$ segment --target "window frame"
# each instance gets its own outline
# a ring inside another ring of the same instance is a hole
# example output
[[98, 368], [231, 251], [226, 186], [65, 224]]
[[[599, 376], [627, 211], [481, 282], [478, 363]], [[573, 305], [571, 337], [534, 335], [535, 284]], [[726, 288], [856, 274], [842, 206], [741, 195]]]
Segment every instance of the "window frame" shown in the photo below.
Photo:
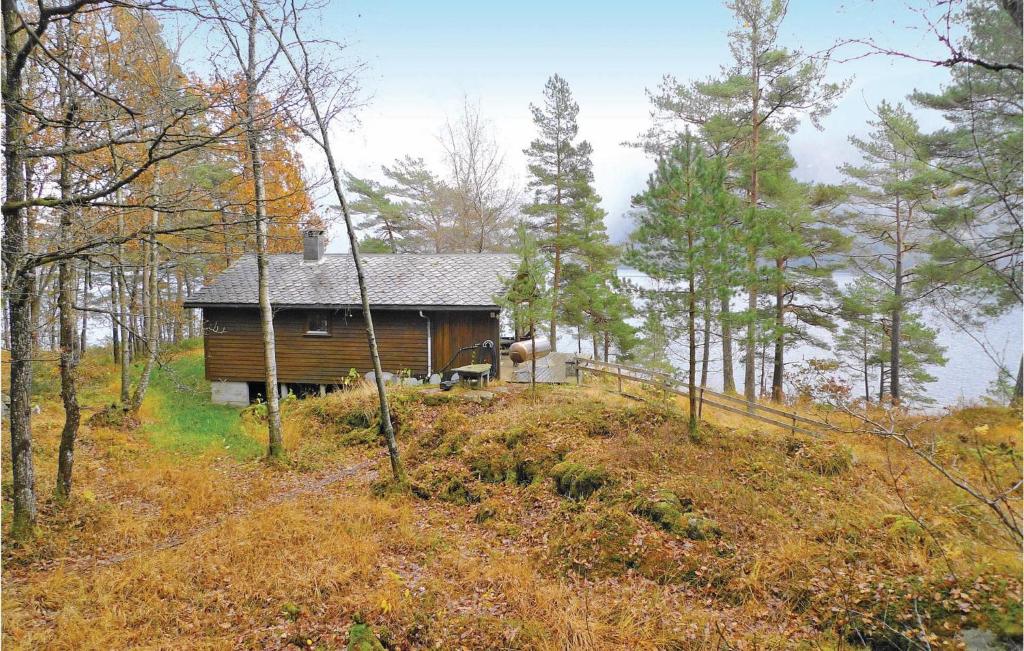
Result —
[[[332, 336], [332, 323], [331, 312], [326, 310], [306, 310], [306, 329], [305, 336], [314, 337], [328, 337]], [[322, 316], [326, 330], [316, 330], [312, 329], [314, 319]]]

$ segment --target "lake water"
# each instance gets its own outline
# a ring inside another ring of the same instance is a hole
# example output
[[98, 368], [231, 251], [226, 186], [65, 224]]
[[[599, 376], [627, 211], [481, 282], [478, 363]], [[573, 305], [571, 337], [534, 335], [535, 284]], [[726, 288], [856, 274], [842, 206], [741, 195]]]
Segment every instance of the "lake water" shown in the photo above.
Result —
[[[936, 380], [926, 386], [925, 390], [938, 407], [977, 402], [988, 394], [990, 385], [998, 373], [998, 367], [973, 338], [962, 332], [934, 311], [924, 310], [924, 319], [932, 327], [938, 330], [938, 341], [946, 350], [947, 365], [928, 368]], [[1022, 309], [1018, 307], [985, 324], [982, 330], [972, 334], [980, 340], [1015, 374], [1021, 357], [1024, 334]], [[788, 347], [786, 354], [787, 375], [794, 373], [803, 361], [815, 358], [832, 358], [831, 350], [804, 345]], [[709, 374], [711, 388], [722, 388], [721, 344], [713, 340]], [[686, 343], [678, 340], [670, 349], [669, 353], [674, 365], [681, 370], [686, 366]], [[576, 337], [564, 331], [559, 335], [558, 350], [567, 352], [576, 351], [579, 345]], [[620, 276], [643, 286], [646, 279], [636, 270], [621, 268]], [[844, 286], [853, 280], [853, 275], [843, 271], [835, 276], [838, 285]], [[742, 384], [743, 370], [739, 363], [739, 355], [734, 353], [737, 363], [735, 377], [738, 385]], [[830, 345], [831, 337], [827, 331], [815, 328], [815, 334]], [[587, 340], [582, 342], [582, 351], [585, 355], [592, 351], [592, 343]], [[771, 366], [766, 369], [766, 383], [770, 384]], [[877, 393], [877, 376], [872, 383], [872, 394]], [[736, 308], [742, 310], [741, 299], [737, 299]]]

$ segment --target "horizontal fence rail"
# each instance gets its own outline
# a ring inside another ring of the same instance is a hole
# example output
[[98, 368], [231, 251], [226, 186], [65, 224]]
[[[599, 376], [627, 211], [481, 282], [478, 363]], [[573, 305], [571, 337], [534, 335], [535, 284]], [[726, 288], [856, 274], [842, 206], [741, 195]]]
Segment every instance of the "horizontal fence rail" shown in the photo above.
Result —
[[[813, 419], [791, 412], [749, 401], [739, 397], [704, 388], [698, 390], [698, 399], [705, 405], [790, 431], [820, 437], [822, 431], [831, 431], [834, 427], [825, 422]], [[578, 357], [576, 361], [578, 371], [586, 371], [617, 378], [619, 391], [621, 394], [623, 380], [632, 381], [656, 387], [679, 396], [689, 397], [689, 393], [679, 380], [667, 373], [631, 366]]]

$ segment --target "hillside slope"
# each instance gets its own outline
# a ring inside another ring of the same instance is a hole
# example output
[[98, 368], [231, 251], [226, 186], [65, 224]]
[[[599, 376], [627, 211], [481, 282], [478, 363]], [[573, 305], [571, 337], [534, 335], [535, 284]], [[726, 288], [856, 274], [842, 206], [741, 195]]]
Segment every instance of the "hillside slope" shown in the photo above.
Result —
[[[373, 393], [363, 389], [284, 404], [288, 463], [271, 465], [259, 459], [263, 433], [258, 407], [239, 414], [207, 404], [199, 349], [185, 349], [160, 374], [140, 428], [128, 432], [94, 423], [82, 431], [74, 501], [62, 511], [44, 503], [40, 536], [30, 546], [4, 548], [3, 641], [12, 648], [211, 648], [346, 647], [354, 622], [367, 623], [387, 648], [954, 648], [963, 629], [982, 629], [1007, 642], [1021, 638], [1020, 557], [982, 512], [917, 460], [874, 441], [822, 441], [751, 429], [704, 426], [700, 439], [690, 440], [676, 405], [632, 401], [597, 389], [543, 387], [536, 396], [514, 387], [481, 404], [412, 389], [394, 391], [394, 412], [411, 487], [398, 491], [385, 480], [388, 470], [375, 430]], [[1019, 462], [1019, 413], [975, 408], [938, 422], [951, 455], [968, 455], [958, 438], [982, 430], [990, 445], [1006, 446], [1008, 462]], [[59, 403], [42, 387], [37, 451], [41, 489], [53, 475], [60, 419]], [[110, 400], [113, 376], [101, 361], [85, 367], [94, 408]], [[5, 467], [5, 510], [10, 470]]]

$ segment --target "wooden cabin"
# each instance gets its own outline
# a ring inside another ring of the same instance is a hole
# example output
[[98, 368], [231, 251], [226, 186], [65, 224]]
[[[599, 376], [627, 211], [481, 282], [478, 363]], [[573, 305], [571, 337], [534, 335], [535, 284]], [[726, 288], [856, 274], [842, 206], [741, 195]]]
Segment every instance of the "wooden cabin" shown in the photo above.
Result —
[[[382, 367], [382, 371], [425, 378], [446, 368], [481, 361], [479, 351], [457, 351], [489, 341], [498, 346], [500, 309], [495, 300], [515, 266], [515, 255], [485, 253], [481, 254], [365, 254], [362, 258]], [[325, 254], [323, 231], [306, 231], [303, 253], [270, 255], [269, 261], [270, 297], [273, 308], [278, 382], [294, 392], [324, 391], [341, 384], [354, 373], [363, 376], [372, 369], [352, 254]], [[265, 369], [259, 313], [256, 257], [246, 254], [211, 282], [188, 298], [184, 307], [202, 309], [206, 376], [211, 383], [214, 403], [242, 405], [265, 393]]]

